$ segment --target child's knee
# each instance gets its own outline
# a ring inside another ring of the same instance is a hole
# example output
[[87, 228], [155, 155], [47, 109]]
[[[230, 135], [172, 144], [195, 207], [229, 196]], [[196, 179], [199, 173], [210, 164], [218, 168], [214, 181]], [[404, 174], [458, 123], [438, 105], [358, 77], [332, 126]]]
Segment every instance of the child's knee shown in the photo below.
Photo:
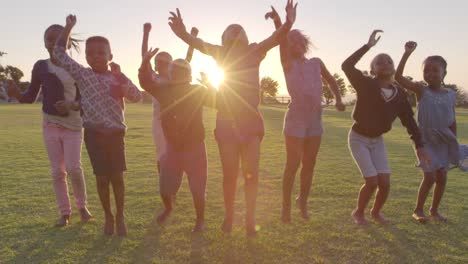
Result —
[[370, 189], [373, 190], [375, 190], [378, 186], [378, 178], [374, 176], [375, 177], [369, 177], [365, 179], [366, 183], [365, 181], [365, 186]]
[[61, 181], [65, 179], [66, 175], [66, 171], [61, 168], [54, 168], [52, 169], [51, 170], [51, 175], [54, 181]]
[[80, 167], [70, 167], [72, 168], [67, 168], [67, 171], [70, 176], [72, 179], [75, 178], [81, 178], [83, 174], [82, 168]]

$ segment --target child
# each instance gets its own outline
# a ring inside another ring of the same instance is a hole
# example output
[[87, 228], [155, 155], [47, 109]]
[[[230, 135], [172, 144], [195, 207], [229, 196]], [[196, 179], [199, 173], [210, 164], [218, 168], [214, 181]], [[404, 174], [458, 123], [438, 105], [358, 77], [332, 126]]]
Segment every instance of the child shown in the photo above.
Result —
[[[282, 220], [285, 224], [290, 222], [291, 196], [295, 175], [302, 161], [300, 194], [296, 199], [303, 219], [309, 219], [307, 211], [307, 201], [311, 187], [314, 168], [321, 141], [321, 136], [323, 132], [322, 123], [322, 111], [321, 100], [323, 92], [322, 78], [327, 82], [336, 99], [336, 108], [340, 111], [344, 111], [345, 107], [341, 100], [338, 84], [335, 79], [329, 72], [323, 62], [318, 58], [307, 59], [305, 56], [311, 44], [309, 38], [298, 30], [293, 30], [288, 33], [287, 38], [280, 43], [280, 51], [281, 61], [288, 89], [291, 99], [284, 121], [284, 129], [287, 157], [283, 180], [283, 193]], [[276, 29], [281, 27], [281, 19], [276, 11], [272, 6], [272, 11], [266, 14], [265, 18], [273, 19]]]
[[256, 236], [255, 209], [258, 185], [258, 174], [260, 154], [260, 143], [264, 133], [263, 119], [258, 109], [259, 101], [259, 67], [267, 52], [278, 44], [281, 39], [285, 37], [295, 21], [296, 9], [292, 1], [288, 1], [287, 20], [283, 26], [262, 42], [249, 44], [246, 33], [240, 25], [234, 24], [227, 27], [222, 36], [222, 46], [210, 44], [192, 36], [187, 32], [178, 8], [176, 14], [171, 11], [170, 24], [171, 28], [176, 35], [189, 45], [214, 58], [225, 74], [225, 81], [221, 86], [217, 96], [217, 117], [215, 135], [218, 144], [223, 170], [224, 177], [223, 181], [224, 199], [226, 212], [222, 228], [223, 232], [231, 232], [234, 218], [234, 204], [237, 178], [239, 174], [239, 164], [242, 160], [242, 169], [245, 181], [246, 213], [246, 230], [248, 236]]
[[349, 146], [351, 153], [365, 180], [365, 184], [361, 187], [356, 208], [351, 214], [356, 224], [363, 225], [367, 223], [363, 213], [375, 190], [378, 189], [371, 213], [371, 217], [376, 221], [383, 224], [389, 223], [380, 212], [388, 196], [390, 187], [390, 172], [385, 145], [382, 135], [391, 130], [392, 123], [398, 117], [415, 143], [417, 155], [420, 162], [430, 162], [425, 153], [420, 133], [413, 115], [412, 109], [407, 99], [407, 95], [404, 90], [395, 85], [393, 79], [395, 72], [393, 61], [388, 54], [379, 54], [371, 62], [371, 73], [373, 77], [366, 76], [359, 70], [354, 67], [366, 52], [380, 40], [375, 36], [382, 30], [375, 30], [371, 35], [367, 44], [362, 47], [343, 62], [342, 68], [356, 92], [357, 99], [353, 114], [354, 123], [349, 135]]
[[[124, 236], [128, 233], [124, 218], [124, 182], [123, 173], [126, 169], [124, 138], [126, 127], [124, 123], [124, 98], [134, 102], [140, 101], [142, 97], [138, 88], [120, 71], [120, 67], [114, 63], [109, 63], [112, 59], [112, 55], [109, 41], [105, 38], [100, 36], [91, 37], [86, 40], [86, 59], [91, 68], [86, 68], [75, 61], [64, 52], [71, 31], [76, 23], [75, 15], [69, 15], [66, 20], [66, 26], [59, 38], [54, 49], [54, 55], [59, 65], [67, 71], [76, 81], [82, 96], [82, 100], [84, 135], [85, 144], [96, 176], [98, 192], [105, 215], [104, 234], [111, 236], [114, 232], [114, 221], [116, 226], [117, 235]], [[109, 187], [112, 183], [116, 205], [116, 215], [115, 222], [111, 209]]]
[[[157, 100], [153, 96], [153, 116], [152, 127], [153, 141], [156, 147], [157, 155], [157, 167], [159, 172], [160, 166], [160, 160], [164, 153], [166, 148], [166, 144], [161, 125], [160, 112], [160, 106]], [[155, 67], [153, 73], [153, 80], [158, 81], [164, 82], [169, 80], [168, 75], [168, 68], [172, 61], [172, 57], [169, 53], [165, 52], [159, 52], [156, 56], [154, 60]], [[142, 50], [142, 58], [147, 54], [148, 50], [148, 44], [149, 34], [151, 30], [151, 23], [145, 23], [143, 27], [144, 35], [143, 33]], [[194, 50], [193, 47], [189, 47], [186, 58], [187, 61], [190, 62], [192, 58]], [[198, 33], [198, 29], [192, 28], [191, 34], [195, 37]]]
[[426, 59], [423, 64], [423, 71], [424, 79], [427, 85], [410, 81], [403, 76], [404, 67], [409, 57], [417, 47], [417, 43], [410, 41], [405, 44], [405, 52], [401, 60], [396, 73], [396, 80], [405, 88], [415, 93], [418, 101], [418, 122], [425, 144], [427, 152], [431, 159], [431, 165], [421, 164], [420, 166], [424, 173], [424, 177], [421, 183], [417, 199], [416, 207], [412, 216], [417, 222], [426, 222], [427, 218], [424, 213], [424, 205], [428, 194], [435, 182], [432, 205], [430, 209], [430, 215], [439, 221], [446, 222], [447, 218], [439, 213], [438, 209], [445, 189], [447, 178], [447, 171], [450, 164], [458, 164], [459, 160], [459, 153], [457, 137], [457, 130], [455, 110], [456, 100], [456, 92], [450, 89], [444, 88], [444, 79], [447, 73], [447, 62], [440, 56], [431, 56]]
[[[79, 93], [75, 85], [75, 80], [68, 73], [58, 66], [57, 60], [52, 56], [53, 48], [58, 37], [63, 30], [63, 26], [54, 24], [47, 28], [44, 34], [44, 43], [49, 55], [49, 59], [37, 61], [33, 68], [30, 87], [22, 95], [14, 82], [10, 82], [9, 95], [15, 98], [21, 103], [31, 103], [35, 102], [41, 88], [43, 95], [42, 105], [43, 119], [43, 133], [44, 141], [48, 155], [55, 194], [61, 216], [55, 226], [62, 227], [68, 225], [71, 211], [66, 175], [70, 177], [76, 205], [80, 212], [81, 220], [87, 222], [92, 216], [86, 207], [87, 202], [86, 187], [81, 162], [81, 149], [83, 137], [82, 130], [82, 121], [80, 113], [80, 104]], [[78, 51], [78, 43], [77, 39], [70, 38], [66, 50], [73, 46]]]
[[214, 107], [214, 99], [216, 95], [216, 90], [190, 84], [192, 78], [190, 65], [186, 60], [180, 59], [173, 61], [170, 65], [169, 70], [170, 82], [159, 82], [152, 79], [150, 60], [159, 50], [149, 51], [143, 60], [139, 73], [140, 86], [155, 97], [161, 105], [161, 122], [164, 135], [167, 140], [165, 154], [161, 157], [160, 184], [160, 191], [165, 209], [158, 217], [158, 222], [163, 224], [172, 211], [172, 202], [181, 184], [183, 173], [187, 174], [196, 212], [196, 222], [193, 232], [203, 231], [204, 225], [205, 194], [207, 174], [207, 160], [204, 140], [205, 136], [203, 122], [203, 105]]

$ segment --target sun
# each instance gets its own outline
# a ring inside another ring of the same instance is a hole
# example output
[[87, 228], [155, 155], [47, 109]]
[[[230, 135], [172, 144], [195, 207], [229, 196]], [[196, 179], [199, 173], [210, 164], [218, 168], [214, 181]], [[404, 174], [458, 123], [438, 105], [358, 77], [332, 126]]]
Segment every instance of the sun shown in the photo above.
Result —
[[202, 78], [200, 74], [201, 72], [205, 73], [209, 81], [214, 87], [218, 89], [220, 85], [224, 80], [224, 71], [220, 68], [218, 67], [214, 61], [202, 60], [197, 60], [196, 62], [192, 62], [192, 66], [193, 80], [194, 82], [198, 82], [196, 81]]
[[208, 75], [208, 78], [211, 83], [214, 87], [219, 88], [220, 84], [224, 81], [224, 71], [220, 68], [216, 66], [214, 67], [205, 73]]

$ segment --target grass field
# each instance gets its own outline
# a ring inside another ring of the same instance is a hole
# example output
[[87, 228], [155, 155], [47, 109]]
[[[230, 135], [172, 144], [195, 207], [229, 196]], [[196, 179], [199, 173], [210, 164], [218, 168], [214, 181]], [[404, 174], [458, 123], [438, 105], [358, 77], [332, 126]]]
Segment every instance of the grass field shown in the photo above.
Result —
[[[468, 174], [455, 170], [450, 171], [446, 194], [440, 210], [450, 218], [447, 224], [431, 222], [423, 225], [412, 222], [411, 216], [421, 175], [414, 165], [414, 157], [409, 139], [399, 122], [395, 122], [394, 130], [385, 136], [392, 170], [392, 187], [389, 199], [384, 209], [385, 214], [393, 223], [385, 227], [374, 224], [367, 227], [355, 226], [350, 217], [362, 179], [350, 156], [347, 146], [347, 134], [351, 123], [350, 112], [339, 113], [331, 109], [324, 112], [324, 125], [326, 130], [318, 159], [309, 205], [311, 220], [307, 222], [300, 219], [298, 210], [293, 210], [293, 224], [283, 226], [279, 219], [281, 200], [281, 179], [285, 156], [282, 128], [284, 108], [266, 107], [262, 109], [266, 125], [266, 133], [262, 146], [261, 172], [257, 217], [261, 230], [257, 239], [246, 239], [243, 227], [244, 204], [242, 180], [238, 185], [236, 227], [231, 235], [223, 235], [219, 228], [223, 218], [222, 177], [217, 148], [213, 138], [214, 112], [206, 110], [205, 119], [209, 165], [206, 217], [207, 229], [203, 234], [194, 236], [190, 232], [195, 217], [186, 178], [178, 195], [175, 212], [165, 226], [159, 227], [153, 220], [162, 207], [158, 194], [157, 178], [154, 159], [155, 153], [151, 136], [151, 105], [128, 105], [126, 117], [129, 128], [127, 136], [126, 213], [129, 235], [125, 238], [102, 236], [103, 217], [88, 157], [83, 147], [83, 165], [87, 182], [89, 207], [96, 220], [81, 225], [78, 214], [72, 215], [70, 227], [59, 229], [52, 226], [58, 217], [48, 166], [48, 161], [42, 139], [40, 105], [0, 105], [0, 263], [468, 263]], [[460, 141], [468, 143], [468, 111], [459, 110], [458, 115]]]

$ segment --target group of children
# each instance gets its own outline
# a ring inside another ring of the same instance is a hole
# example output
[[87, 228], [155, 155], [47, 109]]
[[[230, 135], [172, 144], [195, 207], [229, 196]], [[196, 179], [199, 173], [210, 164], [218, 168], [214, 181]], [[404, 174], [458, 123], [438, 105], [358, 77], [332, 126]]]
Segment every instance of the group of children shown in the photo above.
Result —
[[[264, 124], [259, 109], [259, 66], [269, 50], [279, 45], [282, 66], [291, 100], [284, 120], [284, 130], [287, 159], [283, 180], [283, 198], [281, 220], [286, 223], [291, 222], [291, 193], [296, 172], [301, 165], [299, 196], [296, 200], [303, 218], [308, 219], [307, 204], [322, 133], [322, 77], [335, 95], [337, 110], [344, 111], [345, 107], [341, 100], [336, 81], [319, 58], [305, 58], [311, 42], [300, 30], [290, 30], [296, 19], [297, 3], [287, 0], [286, 19], [283, 24], [275, 8], [264, 16], [273, 20], [276, 30], [272, 35], [259, 43], [250, 43], [242, 25], [230, 24], [222, 34], [222, 45], [210, 44], [196, 37], [198, 29], [188, 33], [179, 11], [171, 12], [169, 25], [175, 34], [190, 46], [186, 59], [173, 60], [169, 53], [147, 48], [151, 25], [145, 23], [142, 48], [142, 61], [138, 76], [141, 87], [154, 97], [153, 136], [156, 145], [160, 194], [165, 208], [156, 220], [162, 224], [172, 212], [175, 196], [181, 184], [183, 173], [187, 175], [196, 213], [194, 232], [203, 231], [207, 169], [205, 131], [202, 115], [204, 106], [217, 109], [215, 136], [218, 145], [223, 172], [223, 186], [225, 213], [222, 230], [229, 233], [233, 227], [236, 185], [240, 167], [245, 183], [246, 212], [245, 225], [248, 236], [256, 236], [255, 212], [259, 175], [260, 146], [264, 133]], [[65, 27], [53, 25], [45, 31], [44, 41], [51, 58], [39, 61], [34, 65], [30, 88], [22, 95], [14, 85], [10, 85], [9, 94], [23, 103], [33, 103], [41, 87], [43, 92], [43, 132], [50, 163], [55, 192], [61, 215], [57, 226], [67, 226], [71, 212], [66, 176], [70, 175], [76, 203], [84, 222], [92, 217], [86, 207], [86, 191], [80, 156], [83, 137], [96, 177], [98, 194], [105, 214], [104, 234], [125, 236], [127, 232], [124, 216], [124, 197], [125, 189], [123, 173], [126, 169], [125, 148], [124, 99], [137, 103], [142, 97], [140, 90], [120, 71], [120, 66], [112, 62], [112, 54], [109, 41], [100, 35], [86, 39], [86, 59], [89, 67], [81, 66], [65, 52], [78, 44], [70, 35], [77, 18], [69, 14]], [[405, 53], [396, 72], [392, 59], [386, 54], [379, 54], [372, 60], [370, 77], [354, 67], [361, 57], [379, 41], [378, 31], [374, 31], [366, 44], [349, 57], [341, 67], [356, 91], [357, 99], [353, 114], [354, 122], [349, 134], [349, 146], [351, 153], [365, 180], [359, 194], [356, 209], [351, 213], [356, 224], [367, 224], [364, 211], [374, 192], [378, 189], [370, 217], [383, 224], [389, 221], [380, 213], [390, 190], [390, 172], [385, 145], [382, 135], [391, 130], [393, 122], [398, 116], [414, 142], [418, 159], [424, 173], [413, 218], [420, 222], [427, 221], [423, 208], [428, 193], [435, 182], [434, 196], [430, 214], [438, 220], [447, 221], [437, 210], [445, 188], [449, 164], [457, 164], [459, 159], [455, 114], [455, 93], [443, 86], [447, 64], [441, 56], [428, 57], [424, 62], [424, 78], [427, 84], [414, 83], [403, 77], [404, 64], [417, 45], [413, 42], [406, 43]], [[217, 91], [202, 77], [202, 85], [191, 84], [192, 74], [190, 63], [194, 48], [210, 56], [224, 69], [225, 79]], [[415, 92], [418, 99], [418, 127], [404, 89]], [[110, 184], [113, 188], [116, 207], [115, 219], [110, 206]], [[154, 56], [154, 70], [150, 62]]]

